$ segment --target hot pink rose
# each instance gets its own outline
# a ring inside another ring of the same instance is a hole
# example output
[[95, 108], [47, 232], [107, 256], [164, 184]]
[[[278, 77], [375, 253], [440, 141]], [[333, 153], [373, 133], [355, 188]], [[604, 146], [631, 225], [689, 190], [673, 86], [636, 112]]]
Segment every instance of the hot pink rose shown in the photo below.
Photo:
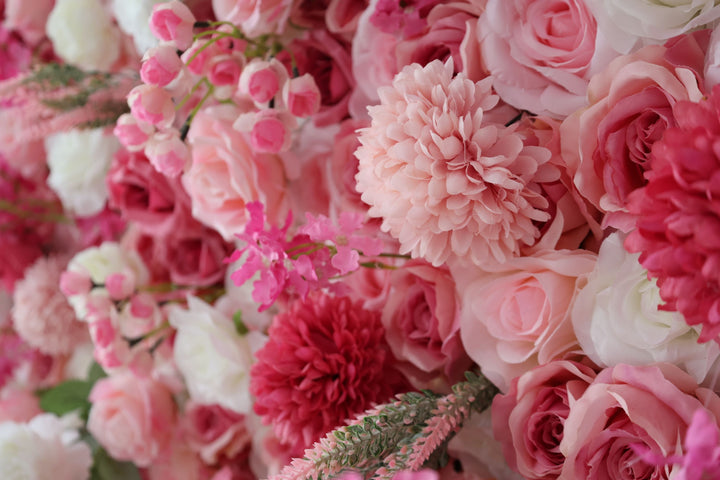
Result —
[[[666, 129], [675, 125], [674, 106], [680, 100], [700, 101], [704, 93], [692, 68], [678, 67], [666, 59], [668, 49], [653, 44], [630, 55], [619, 57], [611, 62], [605, 70], [592, 78], [588, 88], [589, 107], [576, 112], [563, 121], [561, 129], [562, 153], [579, 191], [597, 208], [606, 215], [605, 224], [627, 231], [633, 227], [634, 219], [626, 212], [627, 196], [634, 190], [645, 184], [644, 172], [649, 166], [649, 157], [652, 145], [661, 138]], [[682, 52], [677, 52], [676, 57], [682, 57]]]
[[483, 60], [493, 79], [495, 88], [502, 99], [517, 108], [555, 117], [563, 117], [585, 105], [588, 78], [614, 54], [611, 49], [598, 41], [596, 21], [582, 0], [488, 0], [485, 12], [481, 18], [477, 29]]
[[162, 384], [148, 378], [137, 377], [129, 371], [112, 375], [98, 381], [91, 391], [89, 399], [92, 404], [88, 420], [87, 428], [111, 456], [119, 460], [128, 460], [143, 468], [149, 466], [170, 441], [175, 421], [175, 406], [170, 393]]
[[583, 394], [595, 377], [595, 372], [589, 367], [572, 361], [558, 360], [537, 367], [514, 379], [507, 394], [495, 396], [492, 406], [492, 423], [495, 437], [502, 445], [505, 458], [511, 468], [529, 480], [548, 480], [558, 478], [565, 459], [559, 449], [563, 434], [563, 425], [569, 413], [572, 403]]
[[5, 17], [3, 25], [10, 30], [17, 31], [23, 38], [27, 42], [33, 45], [39, 43], [41, 39], [45, 36], [45, 26], [48, 17], [54, 6], [55, 0], [37, 0], [30, 2], [19, 0], [6, 0], [4, 13]]
[[285, 196], [285, 183], [284, 172], [280, 158], [271, 154], [258, 154], [251, 149], [247, 138], [231, 126], [241, 112], [230, 104], [200, 110], [193, 121], [188, 137], [192, 150], [192, 166], [183, 176], [183, 182], [192, 200], [192, 210], [195, 217], [215, 229], [226, 239], [232, 239], [234, 234], [242, 232], [248, 219], [245, 204], [252, 201], [263, 202], [269, 223], [278, 225], [283, 223], [288, 208]]
[[212, 0], [213, 9], [218, 20], [230, 22], [239, 26], [245, 35], [252, 38], [266, 33], [281, 33], [285, 28], [292, 4], [292, 0]]
[[586, 251], [556, 251], [550, 250], [533, 256], [515, 258], [494, 272], [486, 272], [476, 269], [462, 270], [454, 267], [453, 273], [462, 303], [460, 323], [462, 341], [468, 354], [482, 369], [484, 374], [503, 391], [507, 391], [511, 380], [536, 366], [560, 358], [577, 347], [577, 342], [569, 316], [571, 306], [576, 294], [586, 281], [586, 276], [594, 269], [596, 255]]
[[400, 366], [404, 373], [421, 388], [429, 388], [433, 380], [451, 384], [461, 380], [463, 372], [470, 366], [471, 362], [461, 344], [459, 332], [460, 327], [459, 306], [456, 298], [454, 282], [447, 269], [433, 267], [426, 262], [414, 260], [406, 263], [400, 268], [391, 272], [389, 280], [390, 289], [387, 300], [382, 310], [382, 321], [386, 331], [386, 339], [396, 358], [409, 365]]
[[642, 478], [665, 479], [669, 477], [669, 467], [651, 465], [642, 460], [633, 450], [631, 446], [640, 444], [648, 449], [650, 453], [662, 457], [677, 453], [695, 411], [704, 407], [717, 423], [720, 418], [720, 398], [711, 390], [701, 387], [687, 374], [672, 364], [658, 364], [650, 366], [631, 366], [622, 364], [601, 371], [592, 384], [576, 402], [572, 403], [564, 427], [560, 450], [565, 460], [559, 479], [566, 480], [584, 479], [595, 480], [614, 478]]
[[198, 453], [205, 463], [212, 465], [216, 464], [222, 459], [232, 459], [248, 446], [251, 441], [251, 437], [246, 425], [245, 416], [217, 405], [205, 405], [192, 403], [185, 408], [184, 427], [190, 447]]

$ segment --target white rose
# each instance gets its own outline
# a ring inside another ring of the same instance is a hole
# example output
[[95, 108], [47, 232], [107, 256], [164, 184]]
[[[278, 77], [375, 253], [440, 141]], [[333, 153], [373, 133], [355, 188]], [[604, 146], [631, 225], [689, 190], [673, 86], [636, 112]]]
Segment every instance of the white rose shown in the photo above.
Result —
[[174, 345], [174, 358], [177, 366], [184, 378], [191, 398], [200, 403], [217, 404], [242, 414], [249, 413], [253, 405], [249, 389], [250, 376], [249, 371], [254, 359], [253, 352], [260, 348], [265, 336], [254, 331], [244, 336], [238, 334], [232, 321], [217, 310], [197, 298], [188, 297], [188, 311], [179, 307], [170, 310], [169, 317], [170, 324], [177, 329]]
[[149, 21], [152, 11], [154, 5], [165, 2], [167, 0], [113, 0], [112, 5], [113, 13], [120, 28], [124, 32], [132, 37], [137, 51], [141, 55], [151, 48], [158, 44], [158, 40], [152, 33], [149, 26]]
[[585, 354], [601, 367], [608, 367], [623, 363], [634, 365], [642, 365], [657, 362], [673, 363], [686, 371], [699, 382], [703, 380], [720, 354], [720, 347], [714, 342], [698, 344], [698, 331], [687, 325], [680, 313], [657, 310], [662, 303], [657, 285], [647, 278], [647, 271], [638, 263], [638, 254], [628, 254], [623, 247], [623, 237], [615, 232], [602, 243], [595, 269], [588, 279], [588, 283], [577, 295], [571, 316], [577, 338]]
[[59, 418], [51, 414], [41, 414], [26, 424], [11, 422], [0, 423], [0, 478], [10, 480], [40, 480], [44, 479], [63, 480], [85, 480], [89, 477], [92, 460], [90, 448], [87, 444], [79, 441], [78, 429], [82, 424], [76, 417], [70, 416]]
[[44, 141], [47, 152], [47, 161], [50, 172], [48, 183], [61, 199], [64, 207], [80, 216], [89, 216], [99, 213], [104, 207], [108, 195], [105, 178], [112, 161], [114, 154], [120, 145], [112, 134], [105, 134], [102, 128], [91, 130], [73, 130], [52, 135]]
[[621, 53], [625, 54], [644, 43], [662, 43], [666, 40], [712, 22], [720, 17], [720, 8], [716, 0], [675, 0], [671, 1], [629, 0], [586, 0], [587, 5], [597, 20], [599, 29], [607, 39], [614, 49]]
[[120, 54], [120, 32], [114, 25], [112, 19], [99, 0], [57, 0], [53, 9], [48, 18], [46, 25], [46, 33], [52, 42], [55, 53], [64, 60], [83, 69], [94, 70], [108, 70], [118, 58]]

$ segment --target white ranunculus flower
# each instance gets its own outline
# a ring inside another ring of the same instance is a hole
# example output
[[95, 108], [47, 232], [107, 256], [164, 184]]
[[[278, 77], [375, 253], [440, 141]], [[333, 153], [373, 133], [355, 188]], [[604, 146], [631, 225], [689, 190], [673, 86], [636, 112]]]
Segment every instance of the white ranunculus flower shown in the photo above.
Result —
[[720, 0], [673, 0], [669, 1], [645, 0], [585, 0], [597, 20], [599, 29], [617, 52], [625, 54], [643, 43], [662, 43], [668, 39], [708, 24], [720, 18]]
[[159, 40], [152, 33], [149, 26], [149, 21], [154, 5], [165, 2], [167, 0], [113, 0], [112, 5], [112, 10], [119, 26], [124, 32], [132, 37], [137, 51], [141, 56], [149, 49], [157, 45]]
[[29, 423], [0, 422], [0, 478], [10, 480], [39, 480], [43, 479], [64, 480], [84, 480], [89, 478], [92, 458], [89, 446], [79, 440], [78, 428], [82, 425], [76, 416], [57, 417], [51, 414], [41, 414], [32, 419]]
[[145, 285], [149, 281], [150, 275], [140, 255], [134, 250], [123, 249], [120, 244], [113, 242], [105, 242], [99, 246], [88, 248], [76, 254], [69, 263], [67, 270], [87, 273], [95, 284], [103, 284], [108, 276], [112, 274], [123, 274], [136, 285]]
[[698, 333], [696, 329], [687, 325], [680, 313], [657, 310], [662, 303], [655, 280], [648, 280], [647, 271], [638, 263], [638, 255], [627, 253], [623, 247], [623, 237], [618, 233], [613, 233], [602, 244], [595, 269], [590, 276], [587, 284], [577, 295], [571, 316], [577, 338], [585, 354], [600, 366], [609, 367], [622, 363], [634, 365], [641, 365], [656, 362], [666, 362], [674, 364], [685, 370], [699, 382], [703, 380], [720, 354], [720, 348], [716, 342], [697, 343]]
[[119, 57], [121, 48], [121, 40], [120, 33], [100, 0], [57, 0], [53, 9], [48, 18], [46, 25], [46, 33], [52, 42], [55, 53], [68, 63], [89, 70], [108, 70]]
[[104, 207], [108, 195], [105, 178], [115, 153], [120, 145], [111, 133], [106, 134], [103, 129], [73, 130], [52, 135], [44, 140], [47, 153], [47, 161], [50, 171], [48, 183], [60, 198], [65, 208], [80, 216], [89, 216], [99, 213]]
[[169, 317], [170, 324], [177, 329], [174, 345], [174, 358], [177, 366], [184, 378], [191, 398], [200, 403], [217, 404], [242, 414], [249, 413], [253, 405], [249, 389], [250, 375], [250, 368], [254, 360], [253, 352], [260, 348], [265, 337], [258, 332], [251, 332], [244, 336], [238, 334], [232, 321], [210, 305], [194, 297], [188, 297], [188, 309], [176, 308], [170, 310]]

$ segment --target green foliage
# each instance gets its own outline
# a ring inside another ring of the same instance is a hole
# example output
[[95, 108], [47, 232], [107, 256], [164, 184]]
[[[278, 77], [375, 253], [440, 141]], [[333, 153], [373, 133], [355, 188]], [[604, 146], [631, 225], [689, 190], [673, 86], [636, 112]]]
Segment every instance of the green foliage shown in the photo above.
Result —
[[91, 405], [88, 399], [89, 394], [96, 381], [105, 376], [105, 373], [97, 363], [93, 363], [90, 369], [86, 380], [68, 380], [59, 384], [54, 387], [39, 393], [39, 397], [40, 407], [45, 411], [60, 416], [75, 411], [79, 413], [80, 417], [86, 420]]
[[97, 447], [93, 456], [93, 466], [91, 472], [90, 480], [142, 480], [139, 470], [135, 465], [129, 462], [120, 462], [114, 459], [101, 447]]

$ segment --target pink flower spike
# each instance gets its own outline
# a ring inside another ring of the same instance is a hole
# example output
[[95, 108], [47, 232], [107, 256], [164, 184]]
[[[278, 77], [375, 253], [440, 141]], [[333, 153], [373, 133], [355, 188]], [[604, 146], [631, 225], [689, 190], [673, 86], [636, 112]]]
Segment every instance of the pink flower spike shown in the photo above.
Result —
[[66, 271], [61, 274], [60, 281], [60, 291], [67, 297], [77, 295], [87, 295], [92, 287], [92, 282], [88, 274], [72, 271]]
[[141, 78], [144, 83], [163, 87], [167, 85], [175, 79], [183, 68], [183, 63], [177, 53], [175, 47], [170, 44], [162, 44], [152, 48], [145, 53], [140, 71]]
[[343, 275], [359, 269], [359, 253], [355, 250], [348, 246], [337, 246], [337, 253], [332, 257], [331, 262], [332, 266], [339, 270], [339, 274]]
[[162, 88], [154, 85], [139, 85], [131, 90], [128, 96], [128, 104], [131, 110], [131, 114], [139, 121], [145, 122], [156, 126], [159, 128], [169, 128], [173, 123], [175, 116], [175, 107], [170, 93]]
[[128, 151], [135, 152], [142, 150], [145, 146], [148, 139], [154, 133], [155, 129], [153, 126], [147, 123], [138, 121], [132, 114], [123, 114], [118, 119], [113, 132], [120, 142]]
[[190, 9], [178, 0], [172, 0], [172, 1], [160, 4], [154, 6], [150, 21], [150, 30], [157, 38], [163, 41], [173, 42], [178, 49], [185, 50], [191, 45], [193, 38], [193, 26], [195, 22], [195, 18]]
[[190, 152], [187, 145], [180, 139], [179, 134], [175, 129], [157, 133], [149, 140], [144, 152], [157, 171], [169, 177], [178, 177], [190, 163]]
[[314, 79], [311, 75], [307, 73], [299, 77], [290, 79], [285, 85], [283, 89], [283, 99], [290, 113], [297, 117], [307, 117], [319, 112], [321, 101], [321, 96], [320, 91]]

